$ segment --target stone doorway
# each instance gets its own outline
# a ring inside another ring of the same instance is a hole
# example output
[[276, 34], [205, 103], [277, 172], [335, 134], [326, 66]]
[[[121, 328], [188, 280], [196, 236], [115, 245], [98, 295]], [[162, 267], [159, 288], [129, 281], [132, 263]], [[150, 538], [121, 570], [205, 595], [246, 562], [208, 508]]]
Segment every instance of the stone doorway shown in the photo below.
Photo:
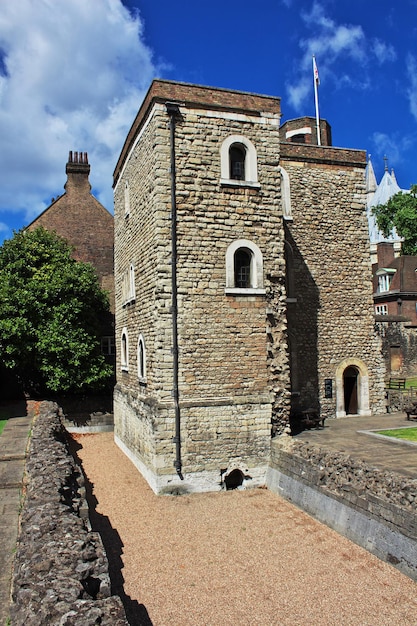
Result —
[[344, 397], [344, 401], [345, 411], [346, 415], [353, 414], [358, 414], [358, 378], [359, 372], [357, 368], [353, 366], [348, 366], [345, 370], [343, 374]]
[[369, 390], [369, 377], [368, 370], [364, 362], [359, 359], [353, 358], [349, 358], [342, 361], [336, 369], [336, 417], [344, 417], [348, 415], [370, 415]]

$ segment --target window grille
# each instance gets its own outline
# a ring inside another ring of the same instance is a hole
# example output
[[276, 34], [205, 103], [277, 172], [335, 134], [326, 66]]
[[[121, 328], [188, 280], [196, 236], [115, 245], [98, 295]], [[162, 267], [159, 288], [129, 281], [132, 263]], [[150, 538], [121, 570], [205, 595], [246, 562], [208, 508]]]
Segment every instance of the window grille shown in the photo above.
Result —
[[252, 257], [251, 253], [247, 250], [243, 249], [238, 249], [235, 254], [234, 260], [235, 280], [235, 287], [242, 288], [249, 288], [251, 285], [251, 263]]
[[230, 178], [233, 180], [245, 180], [245, 149], [241, 145], [233, 144], [230, 149], [229, 153], [230, 169]]

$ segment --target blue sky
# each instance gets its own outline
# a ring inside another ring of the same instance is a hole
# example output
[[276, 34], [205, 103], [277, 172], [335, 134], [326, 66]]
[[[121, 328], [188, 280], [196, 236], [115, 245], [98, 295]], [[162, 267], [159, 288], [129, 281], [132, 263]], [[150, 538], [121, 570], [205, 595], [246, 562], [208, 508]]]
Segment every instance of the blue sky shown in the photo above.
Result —
[[371, 154], [378, 181], [383, 173], [385, 154], [401, 188], [407, 189], [417, 182], [417, 0], [402, 0], [396, 4], [382, 0], [274, 0], [230, 2], [215, 0], [209, 2], [154, 0], [40, 0], [1, 0], [0, 30], [0, 242], [25, 225], [49, 205], [51, 198], [64, 192], [66, 161], [70, 150], [88, 152], [94, 194], [112, 212], [112, 172], [127, 133], [152, 79], [156, 77], [280, 96], [284, 120], [315, 113], [311, 56], [315, 53], [320, 77], [319, 97], [320, 115], [332, 125], [333, 145], [363, 149]]

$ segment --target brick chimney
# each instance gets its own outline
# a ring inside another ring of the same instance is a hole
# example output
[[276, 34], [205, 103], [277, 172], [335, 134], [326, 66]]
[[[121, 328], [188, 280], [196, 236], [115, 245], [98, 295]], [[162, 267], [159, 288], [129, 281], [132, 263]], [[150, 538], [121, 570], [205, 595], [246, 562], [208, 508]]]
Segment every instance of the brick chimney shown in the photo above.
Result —
[[394, 251], [394, 247], [393, 243], [389, 242], [380, 242], [377, 244], [378, 268], [388, 267], [395, 257]]
[[68, 195], [72, 195], [75, 193], [85, 193], [87, 190], [90, 194], [91, 188], [89, 181], [90, 166], [88, 162], [88, 157], [87, 152], [76, 152], [70, 151], [68, 161], [66, 165], [67, 182], [65, 183], [64, 187]]

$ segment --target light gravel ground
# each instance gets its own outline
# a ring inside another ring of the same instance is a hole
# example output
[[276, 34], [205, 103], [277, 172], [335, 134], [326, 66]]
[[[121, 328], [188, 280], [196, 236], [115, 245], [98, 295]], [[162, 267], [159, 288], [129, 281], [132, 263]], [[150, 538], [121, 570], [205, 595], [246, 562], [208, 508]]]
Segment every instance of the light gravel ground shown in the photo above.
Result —
[[127, 609], [131, 624], [149, 626], [340, 626], [351, 625], [360, 626], [417, 625], [417, 584], [398, 571], [318, 522], [275, 494], [263, 489], [177, 496], [156, 496], [133, 465], [114, 443], [112, 432], [90, 435], [73, 435], [84, 470], [91, 484], [97, 508], [92, 523], [101, 529], [113, 572], [114, 589], [120, 593]]

